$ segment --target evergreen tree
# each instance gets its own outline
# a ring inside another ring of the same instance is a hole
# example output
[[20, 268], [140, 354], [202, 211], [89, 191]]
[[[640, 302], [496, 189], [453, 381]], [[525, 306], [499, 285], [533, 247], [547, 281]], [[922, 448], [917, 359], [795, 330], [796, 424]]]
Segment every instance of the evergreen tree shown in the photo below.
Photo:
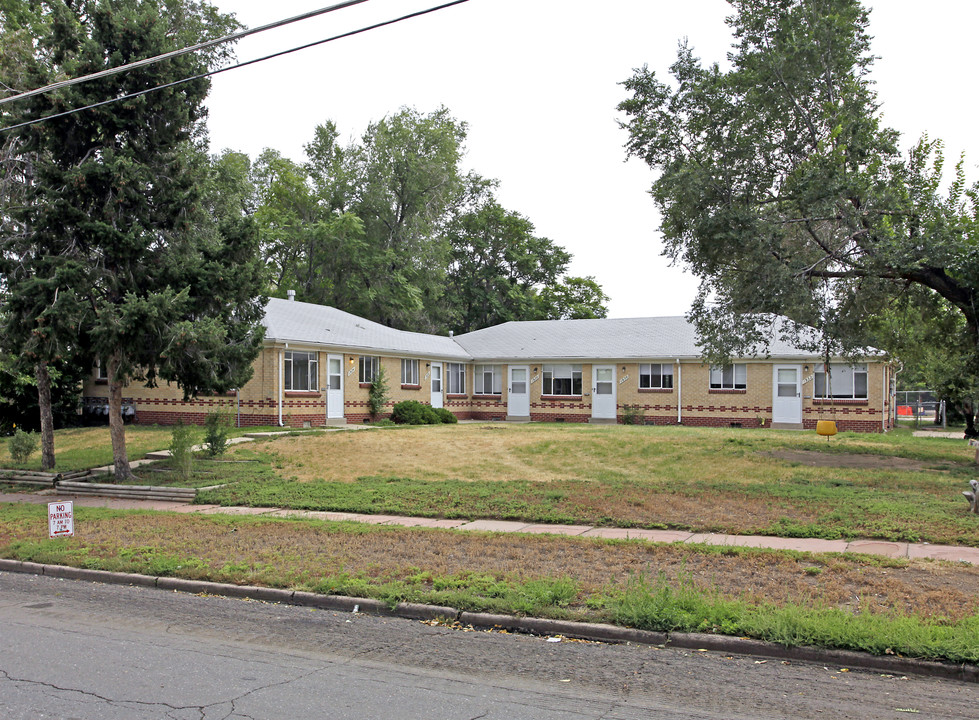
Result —
[[[35, 155], [34, 182], [26, 188], [27, 202], [12, 213], [21, 227], [29, 229], [21, 238], [5, 236], [4, 256], [34, 257], [33, 274], [47, 291], [45, 298], [66, 303], [51, 337], [86, 349], [108, 369], [110, 422], [116, 477], [131, 477], [121, 419], [124, 385], [133, 380], [174, 382], [189, 396], [241, 386], [260, 347], [263, 304], [256, 229], [245, 214], [211, 212], [220, 204], [207, 196], [219, 188], [205, 151], [203, 102], [210, 84], [206, 78], [197, 79], [40, 123], [18, 132], [24, 151]], [[51, 77], [76, 77], [161, 54], [230, 32], [237, 24], [209, 5], [175, 0], [62, 0], [51, 3], [51, 31], [38, 38], [29, 68], [38, 87]], [[15, 105], [19, 117], [44, 117], [193, 77], [222, 60], [230, 51], [221, 46], [28, 98]], [[23, 295], [26, 289], [11, 287], [11, 294]]]

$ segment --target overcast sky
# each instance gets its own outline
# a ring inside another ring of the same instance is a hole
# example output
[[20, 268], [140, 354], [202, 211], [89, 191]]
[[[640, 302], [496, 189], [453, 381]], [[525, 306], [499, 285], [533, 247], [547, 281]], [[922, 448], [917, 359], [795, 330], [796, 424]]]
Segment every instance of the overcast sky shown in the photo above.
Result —
[[[724, 19], [730, 8], [724, 0], [603, 0], [470, 0], [465, 4], [215, 77], [208, 104], [212, 151], [230, 148], [255, 157], [268, 146], [299, 162], [316, 125], [332, 118], [345, 138], [359, 137], [369, 123], [408, 105], [426, 114], [441, 105], [470, 126], [464, 167], [500, 181], [498, 196], [503, 205], [530, 218], [539, 233], [573, 253], [572, 275], [593, 275], [610, 297], [610, 318], [685, 314], [697, 289], [694, 278], [662, 257], [657, 215], [647, 192], [653, 176], [639, 161], [624, 162], [625, 131], [618, 128], [616, 106], [626, 95], [619, 83], [645, 63], [665, 79], [679, 40], [685, 36], [705, 63], [724, 61], [732, 40]], [[869, 4], [876, 62], [874, 74], [886, 124], [901, 131], [907, 145], [924, 133], [944, 140], [951, 159], [966, 151], [970, 180], [979, 177], [972, 78], [979, 59], [974, 33], [979, 24], [979, 4], [962, 0], [884, 0]], [[438, 0], [371, 0], [361, 5], [244, 39], [236, 49], [241, 62], [438, 4]], [[251, 28], [325, 6], [330, 0], [216, 0], [218, 7]]]

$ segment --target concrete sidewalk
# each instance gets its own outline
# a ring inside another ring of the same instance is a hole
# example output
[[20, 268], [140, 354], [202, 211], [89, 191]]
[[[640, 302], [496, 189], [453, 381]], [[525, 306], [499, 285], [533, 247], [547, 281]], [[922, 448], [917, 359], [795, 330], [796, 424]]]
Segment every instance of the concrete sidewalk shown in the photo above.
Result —
[[584, 525], [559, 525], [490, 520], [437, 519], [387, 515], [372, 515], [353, 513], [187, 504], [163, 501], [124, 499], [70, 495], [45, 491], [45, 494], [10, 493], [0, 494], [0, 502], [19, 502], [43, 504], [57, 500], [72, 500], [77, 506], [164, 511], [194, 514], [218, 514], [305, 518], [407, 527], [423, 527], [486, 532], [546, 534], [616, 539], [638, 539], [654, 542], [700, 544], [792, 550], [817, 553], [833, 552], [837, 553], [850, 552], [897, 558], [943, 560], [979, 565], [979, 548], [863, 539], [851, 541], [701, 533], [682, 531], [592, 527]]

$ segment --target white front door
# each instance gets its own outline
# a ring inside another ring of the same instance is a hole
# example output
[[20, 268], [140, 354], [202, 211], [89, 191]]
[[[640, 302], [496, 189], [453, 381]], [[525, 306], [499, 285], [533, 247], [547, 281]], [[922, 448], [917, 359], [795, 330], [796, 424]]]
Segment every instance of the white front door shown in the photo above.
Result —
[[592, 397], [592, 417], [598, 419], [617, 419], [617, 401], [615, 375], [615, 367], [611, 365], [594, 365], [593, 370]]
[[802, 423], [802, 399], [801, 395], [802, 367], [797, 365], [774, 365], [773, 370], [773, 413], [772, 422], [797, 424]]
[[344, 417], [343, 369], [343, 359], [341, 355], [328, 355], [327, 372], [327, 419], [338, 419]]
[[443, 408], [442, 363], [431, 363], [431, 396], [430, 403], [433, 408]]
[[515, 417], [530, 417], [529, 389], [529, 366], [509, 366], [508, 373], [508, 394], [507, 415]]

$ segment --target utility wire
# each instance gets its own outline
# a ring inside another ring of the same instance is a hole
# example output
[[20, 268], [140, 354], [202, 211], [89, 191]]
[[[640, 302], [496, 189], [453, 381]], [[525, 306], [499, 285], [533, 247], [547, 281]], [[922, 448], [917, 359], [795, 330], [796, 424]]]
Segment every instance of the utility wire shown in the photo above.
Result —
[[337, 4], [251, 29], [166, 53], [76, 78], [62, 81], [9, 97], [0, 99], [0, 105], [44, 93], [53, 90], [120, 73], [132, 69], [144, 66], [236, 40], [251, 35], [328, 13], [362, 3], [368, 0], [346, 0]]
[[320, 40], [241, 63], [181, 79], [176, 81], [78, 108], [28, 121], [0, 129], [0, 134], [39, 123], [140, 96], [195, 80], [215, 75], [310, 48], [340, 39], [353, 36], [428, 14], [456, 5], [461, 4], [469, 0], [454, 0], [447, 3], [385, 21]]

